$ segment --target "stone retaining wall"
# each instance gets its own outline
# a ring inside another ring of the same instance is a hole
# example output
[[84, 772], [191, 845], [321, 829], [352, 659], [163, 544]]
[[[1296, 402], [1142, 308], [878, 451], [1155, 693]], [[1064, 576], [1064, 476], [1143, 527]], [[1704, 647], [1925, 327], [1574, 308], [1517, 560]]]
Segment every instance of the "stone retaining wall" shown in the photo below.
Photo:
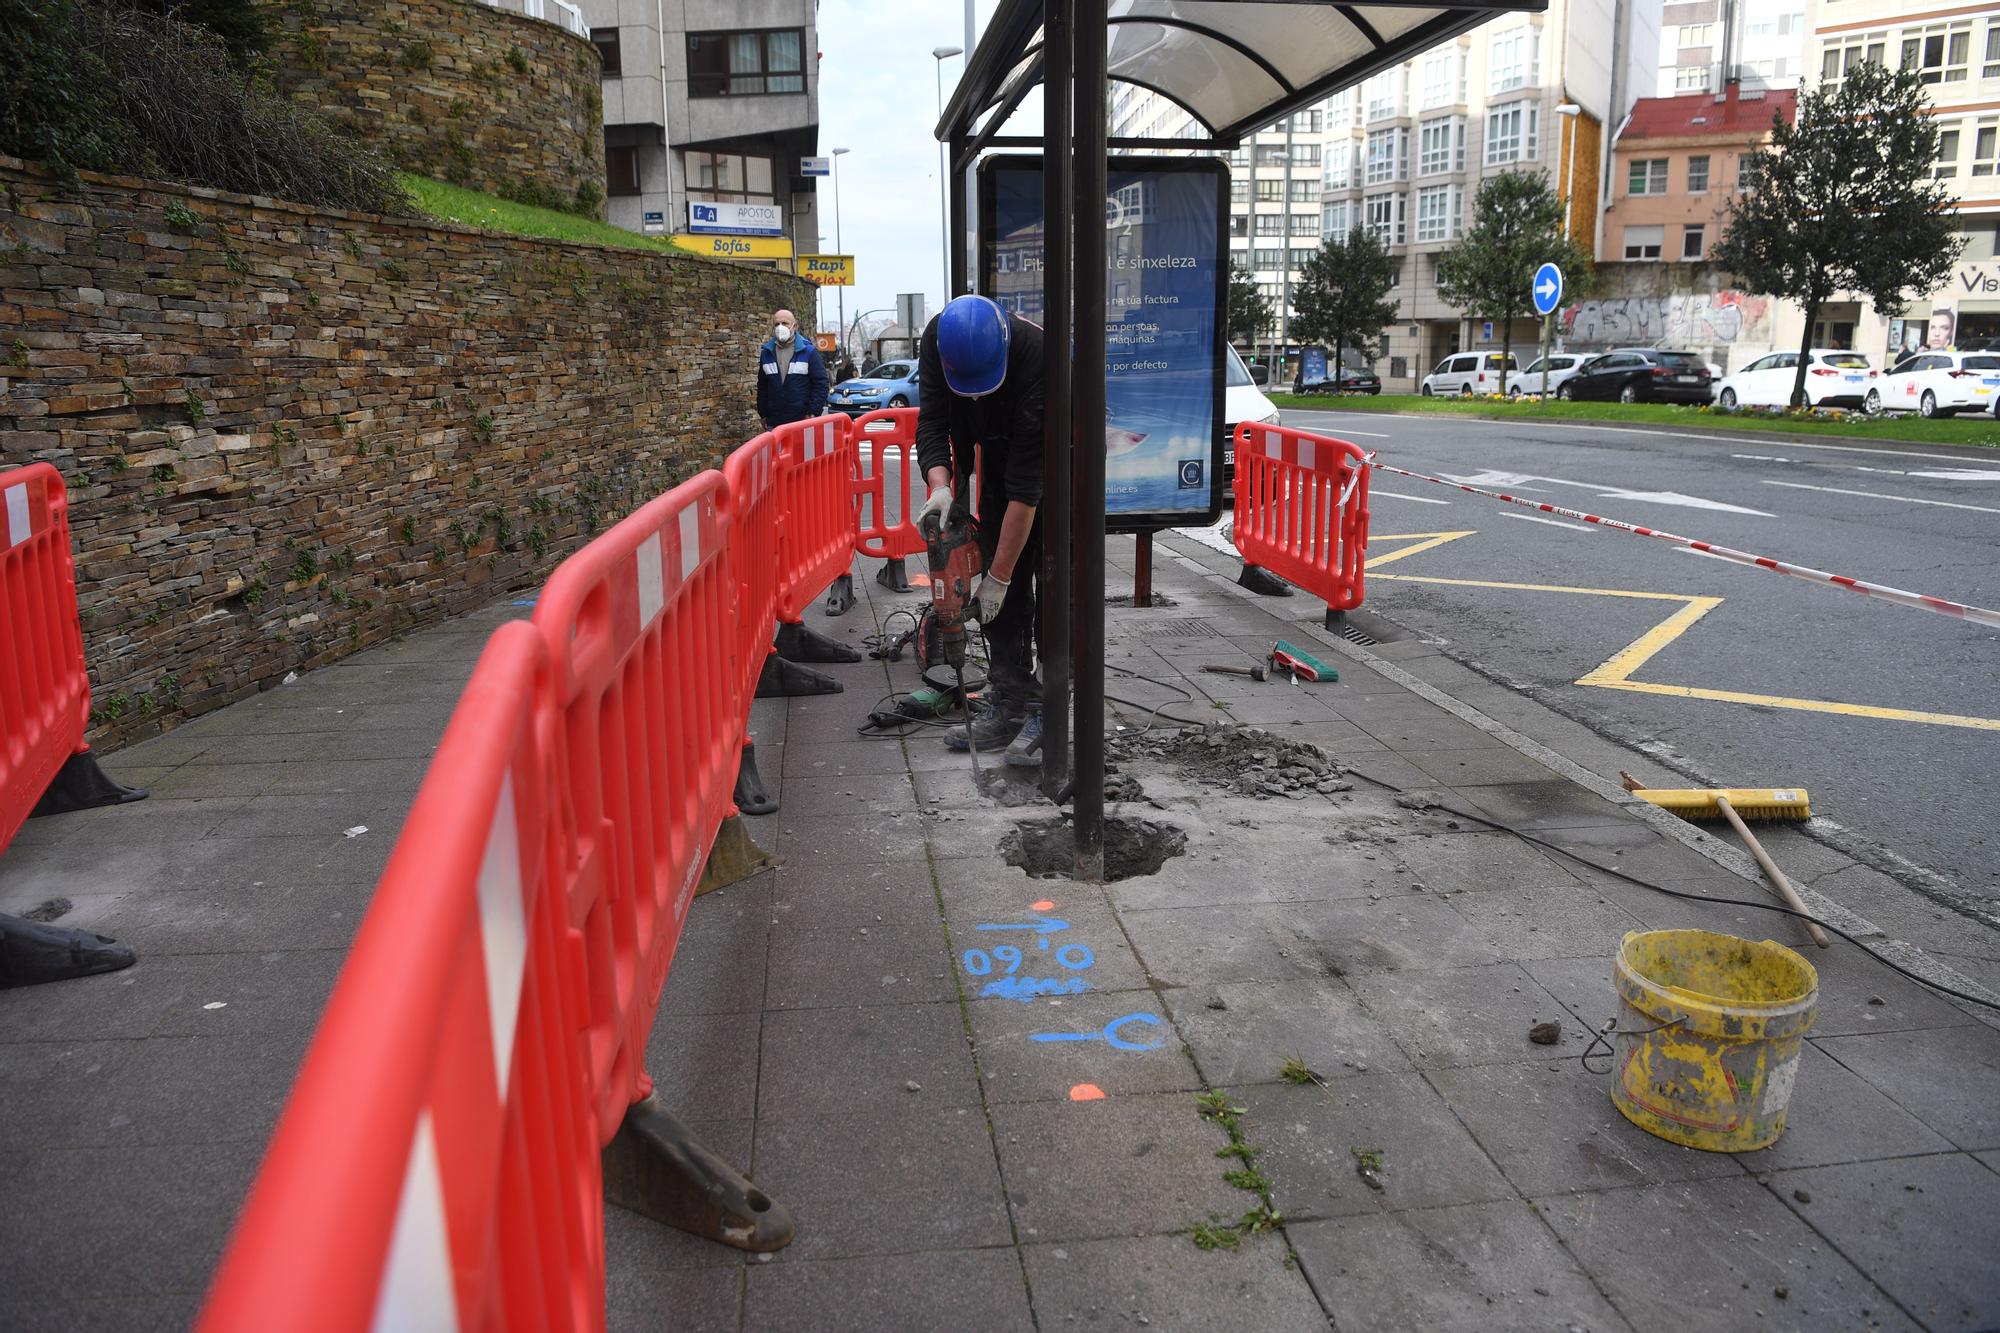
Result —
[[773, 307], [812, 310], [812, 288], [785, 274], [684, 256], [545, 242], [86, 173], [74, 188], [13, 159], [0, 158], [0, 467], [50, 460], [69, 485], [80, 597], [100, 744], [147, 734], [394, 635], [531, 584], [590, 535], [754, 434], [755, 353]]

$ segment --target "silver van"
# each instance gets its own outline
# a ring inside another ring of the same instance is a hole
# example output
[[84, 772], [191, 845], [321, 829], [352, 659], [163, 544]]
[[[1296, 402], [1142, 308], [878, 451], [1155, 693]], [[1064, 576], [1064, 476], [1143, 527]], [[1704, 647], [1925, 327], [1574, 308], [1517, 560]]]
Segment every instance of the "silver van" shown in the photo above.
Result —
[[1424, 396], [1494, 394], [1502, 392], [1507, 372], [1517, 370], [1516, 360], [1511, 353], [1484, 352], [1480, 353], [1458, 353], [1444, 358], [1422, 382], [1420, 392]]

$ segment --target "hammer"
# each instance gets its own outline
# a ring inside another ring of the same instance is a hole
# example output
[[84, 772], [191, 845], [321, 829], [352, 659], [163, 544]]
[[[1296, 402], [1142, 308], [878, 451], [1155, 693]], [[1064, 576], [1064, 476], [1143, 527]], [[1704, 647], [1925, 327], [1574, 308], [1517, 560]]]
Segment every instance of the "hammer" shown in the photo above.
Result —
[[1264, 682], [1267, 678], [1266, 668], [1261, 664], [1247, 666], [1203, 664], [1199, 669], [1205, 672], [1246, 676], [1257, 682]]

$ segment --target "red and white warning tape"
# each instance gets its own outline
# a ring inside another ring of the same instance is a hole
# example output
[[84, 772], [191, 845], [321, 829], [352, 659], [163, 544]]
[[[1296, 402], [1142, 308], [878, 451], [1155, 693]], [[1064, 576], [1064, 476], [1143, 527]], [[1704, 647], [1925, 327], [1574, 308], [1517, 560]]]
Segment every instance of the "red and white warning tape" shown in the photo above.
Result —
[[2000, 628], [2000, 612], [1792, 564], [1642, 526], [1413, 472], [1378, 461], [1377, 454], [1370, 453], [1366, 459], [1378, 470], [1552, 514], [1671, 542], [1718, 558], [1852, 591], [1898, 604]]

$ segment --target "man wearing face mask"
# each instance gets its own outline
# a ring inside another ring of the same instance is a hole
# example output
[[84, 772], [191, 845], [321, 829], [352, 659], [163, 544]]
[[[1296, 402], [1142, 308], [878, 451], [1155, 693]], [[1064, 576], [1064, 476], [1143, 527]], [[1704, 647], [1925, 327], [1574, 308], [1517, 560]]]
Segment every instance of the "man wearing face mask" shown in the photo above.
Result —
[[758, 415], [766, 429], [823, 415], [828, 392], [828, 374], [823, 360], [813, 343], [797, 336], [797, 319], [790, 310], [780, 309], [773, 314], [773, 335], [761, 348], [756, 401]]
[[1037, 619], [1035, 577], [1041, 558], [1038, 510], [1043, 484], [1043, 332], [1036, 324], [1007, 313], [986, 297], [967, 295], [952, 299], [924, 331], [919, 370], [920, 412], [916, 435], [919, 460], [931, 490], [918, 520], [935, 513], [942, 520], [957, 500], [969, 502], [975, 447], [979, 455], [977, 527], [985, 572], [974, 593], [990, 661], [986, 709], [944, 738], [948, 748], [1008, 749], [1005, 762], [1019, 766], [1037, 766], [1041, 741], [1041, 688], [1035, 676], [1033, 642]]

